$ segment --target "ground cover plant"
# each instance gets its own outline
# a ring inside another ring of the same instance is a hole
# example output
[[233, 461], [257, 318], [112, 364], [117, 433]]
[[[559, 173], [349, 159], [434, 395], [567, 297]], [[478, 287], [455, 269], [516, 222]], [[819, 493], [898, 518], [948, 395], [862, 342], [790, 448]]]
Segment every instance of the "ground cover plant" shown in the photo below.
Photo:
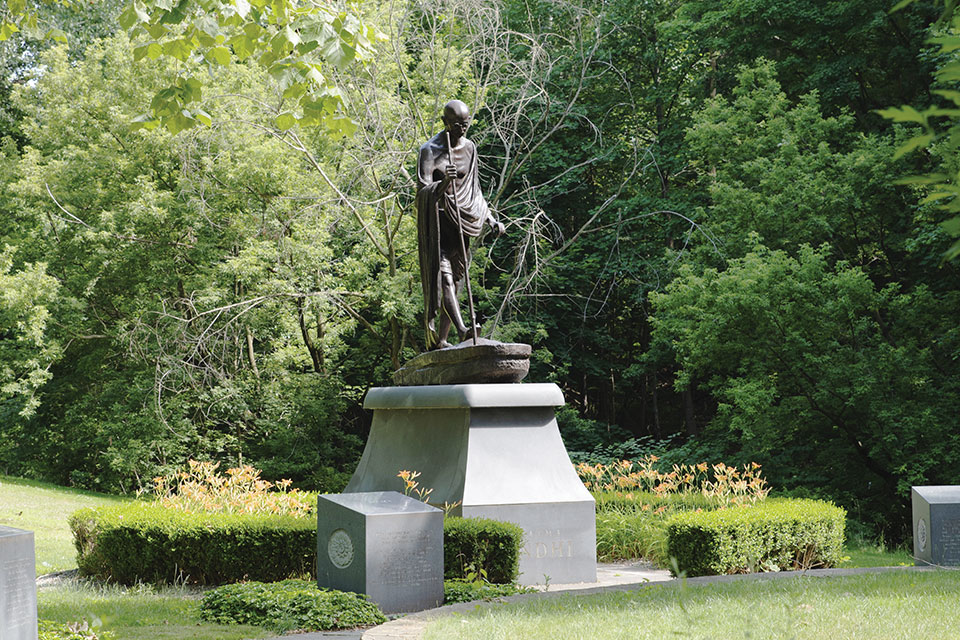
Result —
[[956, 638], [956, 603], [960, 595], [960, 580], [956, 571], [927, 571], [894, 570], [876, 574], [830, 578], [817, 578], [794, 575], [773, 580], [745, 580], [728, 583], [652, 586], [629, 592], [618, 592], [586, 597], [570, 595], [481, 609], [467, 615], [445, 617], [430, 624], [425, 633], [424, 640], [438, 640], [455, 637], [461, 640], [475, 640], [503, 637], [539, 640], [594, 638], [622, 638], [658, 640], [669, 636], [701, 639], [758, 637], [782, 640], [833, 640], [837, 638], [855, 638], [859, 640], [910, 640], [921, 637]]
[[201, 602], [201, 616], [205, 621], [229, 624], [253, 624], [281, 632], [296, 630], [309, 631], [323, 631], [376, 625], [386, 622], [386, 618], [375, 604], [369, 601], [362, 595], [318, 588], [316, 583], [302, 580], [288, 580], [274, 583], [248, 582], [223, 586], [206, 593]]

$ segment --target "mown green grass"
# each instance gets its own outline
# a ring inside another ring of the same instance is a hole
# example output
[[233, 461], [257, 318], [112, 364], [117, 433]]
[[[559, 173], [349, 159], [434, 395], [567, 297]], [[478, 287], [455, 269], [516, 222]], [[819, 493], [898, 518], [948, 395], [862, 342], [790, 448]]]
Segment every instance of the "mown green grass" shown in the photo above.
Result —
[[118, 640], [249, 640], [277, 635], [263, 628], [246, 625], [218, 625], [201, 622], [199, 616], [200, 592], [192, 589], [170, 587], [159, 589], [143, 585], [129, 588], [70, 580], [58, 586], [41, 588], [38, 594], [38, 612], [41, 619], [67, 623], [99, 620], [102, 630], [112, 631]]
[[0, 476], [0, 524], [33, 531], [36, 551], [36, 568], [38, 575], [77, 568], [76, 554], [67, 520], [72, 513], [80, 508], [110, 505], [127, 500], [120, 497], [61, 487], [52, 484], [21, 479], [4, 476]]
[[796, 577], [776, 580], [746, 580], [725, 584], [652, 586], [633, 592], [581, 597], [571, 595], [482, 609], [466, 615], [439, 619], [429, 625], [423, 640], [486, 640], [516, 638], [526, 640], [632, 640], [746, 638], [813, 640], [912, 640], [916, 638], [960, 638], [957, 603], [960, 599], [960, 571], [943, 570], [934, 572], [899, 571], [835, 578]]
[[859, 543], [855, 542], [847, 545], [844, 550], [844, 555], [849, 558], [840, 564], [840, 568], [859, 568], [893, 566], [911, 566], [915, 564], [911, 553], [904, 549], [890, 549], [881, 544]]

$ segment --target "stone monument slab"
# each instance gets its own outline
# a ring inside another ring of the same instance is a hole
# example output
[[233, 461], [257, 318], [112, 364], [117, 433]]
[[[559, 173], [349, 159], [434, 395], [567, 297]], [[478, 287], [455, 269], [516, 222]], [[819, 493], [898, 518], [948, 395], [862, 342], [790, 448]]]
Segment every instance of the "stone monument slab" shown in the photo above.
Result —
[[374, 411], [370, 436], [356, 471], [344, 492], [376, 491], [399, 487], [399, 470], [420, 471], [419, 486], [434, 489], [429, 499], [435, 504], [461, 502], [451, 514], [511, 521], [523, 528], [526, 535], [520, 559], [520, 582], [524, 584], [596, 582], [595, 501], [578, 477], [563, 444], [553, 409], [565, 403], [561, 391], [555, 384], [527, 384], [476, 384], [373, 388], [368, 392], [363, 406]]
[[915, 565], [960, 566], [960, 486], [913, 486], [912, 491], [912, 501]]
[[33, 532], [0, 525], [0, 640], [37, 640], [38, 634], [34, 536]]
[[367, 594], [386, 613], [414, 612], [439, 606], [443, 599], [443, 511], [394, 491], [379, 491], [344, 494], [326, 494], [318, 497], [318, 523], [317, 580], [320, 587]]

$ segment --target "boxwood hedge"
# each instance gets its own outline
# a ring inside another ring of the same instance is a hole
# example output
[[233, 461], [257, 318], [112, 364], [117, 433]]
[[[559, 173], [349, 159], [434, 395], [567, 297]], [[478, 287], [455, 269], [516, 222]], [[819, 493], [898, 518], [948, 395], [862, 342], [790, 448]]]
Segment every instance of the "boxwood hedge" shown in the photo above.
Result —
[[[269, 582], [315, 575], [316, 518], [252, 514], [195, 514], [167, 508], [155, 503], [140, 501], [128, 504], [96, 509], [87, 508], [74, 513], [69, 520], [78, 554], [78, 567], [82, 575], [125, 584], [138, 582], [169, 583], [180, 581], [204, 585], [217, 585], [247, 580]], [[517, 525], [490, 520], [467, 518], [446, 518], [444, 526], [444, 547], [445, 577], [465, 579], [471, 571], [479, 575], [482, 568], [488, 582], [509, 583], [516, 579], [523, 532]]]
[[444, 523], [444, 571], [446, 579], [466, 579], [470, 573], [483, 575], [488, 582], [505, 584], [514, 582], [518, 576], [519, 556], [524, 534], [522, 528], [512, 523], [480, 518], [465, 518], [447, 517]]
[[78, 554], [78, 565], [80, 574], [127, 584], [138, 582], [184, 582], [212, 585], [248, 580], [275, 581], [314, 574], [316, 523], [315, 518], [252, 514], [223, 514], [187, 513], [147, 502], [136, 502], [126, 505], [94, 509], [83, 509], [73, 514], [69, 520]]
[[704, 575], [787, 569], [800, 569], [834, 566], [841, 560], [846, 512], [833, 504], [815, 500], [771, 499], [753, 505], [709, 511], [676, 513], [667, 520], [668, 554], [675, 559], [680, 570], [690, 575]]

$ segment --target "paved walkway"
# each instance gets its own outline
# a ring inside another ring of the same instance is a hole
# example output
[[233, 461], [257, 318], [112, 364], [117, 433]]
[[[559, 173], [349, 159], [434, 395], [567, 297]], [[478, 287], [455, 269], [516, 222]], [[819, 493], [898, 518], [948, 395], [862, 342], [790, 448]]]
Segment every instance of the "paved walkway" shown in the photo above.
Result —
[[[546, 592], [516, 595], [498, 599], [494, 602], [459, 603], [407, 615], [373, 628], [333, 632], [317, 632], [284, 636], [283, 640], [330, 640], [338, 638], [344, 640], [421, 640], [427, 626], [432, 620], [445, 615], [470, 612], [479, 607], [485, 607], [505, 602], [518, 602], [535, 598], [555, 597], [573, 592], [580, 595], [617, 591], [633, 591], [658, 583], [679, 584], [666, 570], [655, 569], [646, 563], [615, 563], [611, 564], [598, 564], [598, 581], [594, 583], [583, 583], [550, 585]], [[818, 577], [844, 576], [902, 570], [911, 571], [933, 571], [936, 567], [882, 567], [878, 568], [830, 569], [737, 575], [709, 576], [686, 579], [688, 585], [730, 582], [741, 580], [768, 580], [791, 579], [801, 576]]]

